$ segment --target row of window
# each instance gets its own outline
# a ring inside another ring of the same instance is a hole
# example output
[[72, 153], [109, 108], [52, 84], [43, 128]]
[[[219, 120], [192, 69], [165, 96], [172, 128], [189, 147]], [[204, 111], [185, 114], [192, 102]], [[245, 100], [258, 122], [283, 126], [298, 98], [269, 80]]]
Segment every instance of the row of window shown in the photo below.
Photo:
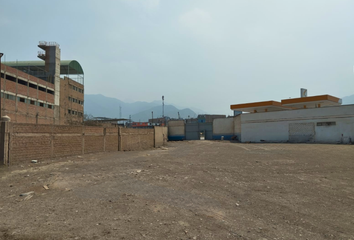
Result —
[[22, 102], [28, 104], [29, 104], [46, 108], [53, 109], [54, 109], [54, 106], [50, 104], [48, 104], [34, 100], [29, 99], [21, 97], [16, 97], [16, 96], [11, 94], [1, 93], [1, 98], [3, 98], [16, 101], [17, 99], [17, 102]]
[[80, 117], [84, 116], [83, 115], [83, 113], [77, 111], [71, 110], [69, 108], [68, 113], [69, 114], [74, 115], [78, 115]]
[[79, 92], [82, 93], [84, 93], [84, 90], [73, 85], [70, 85], [69, 83], [69, 88]]
[[76, 99], [71, 97], [68, 97], [69, 102], [72, 102], [77, 103], [81, 105], [83, 105], [83, 101], [81, 100]]
[[50, 94], [54, 95], [54, 91], [37, 85], [21, 79], [19, 78], [17, 78], [17, 82], [15, 77], [8, 75], [4, 75], [4, 73], [1, 73], [1, 78], [3, 78], [10, 81], [15, 82], [19, 83], [18, 84], [26, 86], [29, 86], [30, 88], [37, 89], [40, 91], [46, 92]]

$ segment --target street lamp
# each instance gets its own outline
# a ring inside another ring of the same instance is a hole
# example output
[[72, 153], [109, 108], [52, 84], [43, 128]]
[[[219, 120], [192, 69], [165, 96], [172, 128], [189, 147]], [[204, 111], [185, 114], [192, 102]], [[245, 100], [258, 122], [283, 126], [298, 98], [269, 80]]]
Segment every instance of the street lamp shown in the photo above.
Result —
[[2, 117], [2, 95], [1, 97], [2, 93], [2, 88], [1, 84], [2, 86], [1, 82], [2, 84], [1, 77], [1, 59], [4, 54], [2, 53], [0, 53], [0, 120]]

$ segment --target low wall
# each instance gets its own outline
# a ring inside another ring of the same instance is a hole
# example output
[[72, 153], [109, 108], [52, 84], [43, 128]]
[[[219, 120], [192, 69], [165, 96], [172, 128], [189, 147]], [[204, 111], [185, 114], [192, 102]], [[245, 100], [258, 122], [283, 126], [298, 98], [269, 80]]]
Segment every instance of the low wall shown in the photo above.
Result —
[[1, 123], [0, 148], [0, 162], [6, 165], [27, 162], [34, 159], [38, 160], [90, 153], [113, 151], [131, 151], [148, 149], [166, 144], [167, 127], [162, 127], [151, 129], [106, 128], [93, 126], [77, 126], [55, 125], [43, 125], [3, 122]]
[[143, 150], [151, 148], [153, 148], [155, 144], [154, 143], [154, 129], [140, 129], [126, 128], [122, 128], [120, 129], [121, 133], [121, 150], [124, 151], [128, 151]]

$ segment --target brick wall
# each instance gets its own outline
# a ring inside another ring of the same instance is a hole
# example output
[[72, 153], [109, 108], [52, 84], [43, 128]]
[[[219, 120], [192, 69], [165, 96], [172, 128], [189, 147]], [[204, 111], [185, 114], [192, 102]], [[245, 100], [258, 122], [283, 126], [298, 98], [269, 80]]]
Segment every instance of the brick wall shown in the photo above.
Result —
[[1, 125], [6, 124], [4, 135], [9, 135], [9, 142], [3, 146], [8, 146], [8, 159], [11, 164], [16, 164], [27, 163], [32, 159], [40, 160], [73, 155], [80, 155], [86, 153], [91, 153], [109, 151], [129, 151], [151, 149], [156, 145], [155, 138], [159, 139], [163, 138], [163, 134], [166, 134], [167, 129], [159, 128], [159, 131], [155, 132], [155, 129], [136, 129], [118, 128], [114, 127], [110, 128], [106, 128], [93, 126], [76, 126], [64, 125], [42, 124], [31, 124], [7, 122]]
[[[69, 124], [82, 123], [83, 119], [84, 107], [83, 105], [68, 99], [74, 99], [84, 101], [84, 93], [77, 91], [72, 88], [73, 86], [82, 90], [84, 90], [84, 86], [81, 84], [69, 78], [65, 77], [61, 79], [60, 88], [60, 124]], [[69, 112], [70, 109], [70, 114]]]
[[[49, 124], [54, 122], [54, 110], [47, 108], [47, 104], [54, 105], [54, 95], [46, 92], [45, 88], [50, 88], [50, 90], [54, 91], [54, 86], [53, 84], [8, 66], [1, 64], [1, 72], [5, 76], [1, 78], [2, 84], [1, 89], [4, 94], [2, 100], [2, 107], [3, 115], [8, 115], [11, 119], [12, 122], [25, 123], [47, 123]], [[22, 102], [19, 98], [25, 99], [26, 103]], [[46, 104], [39, 107], [39, 102]], [[31, 88], [34, 84], [38, 88]], [[12, 80], [7, 79], [9, 76], [13, 78]], [[12, 95], [10, 100], [7, 95]], [[39, 85], [41, 89], [45, 91], [38, 90]], [[28, 101], [32, 100], [32, 104]]]
[[85, 126], [85, 140], [84, 153], [90, 153], [99, 152], [103, 152], [104, 150], [104, 133], [105, 129], [101, 127], [89, 126]]
[[145, 149], [153, 148], [155, 144], [154, 141], [154, 129], [137, 129], [125, 128], [121, 128], [121, 139], [122, 141], [121, 146], [121, 150], [124, 151], [144, 150]]
[[119, 128], [115, 127], [115, 128], [110, 127], [112, 128], [104, 128], [106, 129], [105, 146], [105, 151], [118, 151], [119, 148], [118, 143], [119, 139], [118, 132]]

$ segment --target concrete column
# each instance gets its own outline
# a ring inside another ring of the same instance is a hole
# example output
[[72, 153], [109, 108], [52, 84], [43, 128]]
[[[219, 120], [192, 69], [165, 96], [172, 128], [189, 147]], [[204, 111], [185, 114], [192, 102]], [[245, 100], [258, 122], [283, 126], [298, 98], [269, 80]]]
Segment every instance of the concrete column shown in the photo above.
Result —
[[122, 142], [121, 131], [121, 127], [119, 127], [118, 130], [118, 151], [122, 151]]
[[82, 126], [82, 156], [85, 152], [85, 126]]
[[9, 155], [11, 144], [10, 140], [11, 128], [11, 123], [9, 122], [0, 122], [1, 126], [0, 127], [0, 164], [3, 165], [9, 166], [10, 164], [10, 159]]
[[103, 137], [104, 135], [103, 140], [103, 150], [105, 153], [106, 149], [106, 128], [103, 128]]
[[52, 123], [51, 132], [51, 158], [54, 158], [54, 126]]

